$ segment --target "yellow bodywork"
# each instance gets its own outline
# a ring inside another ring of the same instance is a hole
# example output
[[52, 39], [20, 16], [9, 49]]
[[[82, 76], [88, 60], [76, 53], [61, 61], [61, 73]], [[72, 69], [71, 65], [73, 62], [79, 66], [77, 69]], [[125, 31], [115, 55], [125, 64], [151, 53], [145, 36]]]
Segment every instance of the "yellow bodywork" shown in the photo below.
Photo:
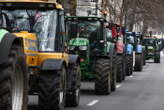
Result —
[[55, 8], [63, 10], [63, 9], [62, 5], [61, 5], [57, 3], [52, 0], [0, 0], [1, 3], [12, 3], [16, 2], [19, 3], [20, 1], [20, 3], [24, 2], [31, 3], [41, 3], [54, 4]]
[[68, 54], [62, 53], [38, 53], [38, 65], [41, 65], [43, 61], [44, 62], [46, 59], [63, 59], [66, 63], [68, 66]]
[[26, 55], [26, 61], [28, 66], [37, 66], [38, 64], [38, 55], [37, 42], [36, 35], [31, 33], [25, 32], [27, 31], [23, 31], [19, 33], [13, 33], [18, 37], [22, 37], [23, 38], [24, 52]]
[[66, 62], [67, 66], [68, 64], [68, 54], [64, 53], [53, 53], [43, 52], [39, 52], [37, 46], [38, 48], [37, 42], [37, 38], [35, 34], [26, 32], [27, 31], [23, 31], [18, 33], [13, 33], [18, 37], [19, 37], [23, 38], [24, 52], [25, 52], [27, 65], [30, 67], [40, 67], [45, 60], [50, 59], [61, 59]]

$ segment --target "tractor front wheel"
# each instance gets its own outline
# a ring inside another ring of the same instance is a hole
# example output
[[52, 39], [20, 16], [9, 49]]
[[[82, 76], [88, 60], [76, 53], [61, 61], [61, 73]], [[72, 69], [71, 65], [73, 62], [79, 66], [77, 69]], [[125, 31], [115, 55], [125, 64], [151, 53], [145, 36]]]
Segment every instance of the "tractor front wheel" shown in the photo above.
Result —
[[64, 66], [60, 69], [62, 70], [50, 71], [42, 71], [39, 76], [39, 110], [63, 110], [65, 105], [66, 86], [66, 70]]
[[135, 57], [135, 65], [134, 70], [137, 71], [142, 71], [143, 67], [143, 58], [142, 54], [137, 54]]
[[70, 74], [67, 74], [72, 76], [70, 80], [71, 84], [70, 82], [71, 86], [70, 84], [71, 87], [70, 90], [67, 91], [66, 98], [66, 106], [73, 107], [75, 107], [79, 105], [80, 97], [80, 93], [81, 79], [81, 72], [79, 64], [77, 64], [70, 67]]
[[131, 55], [127, 56], [126, 57], [126, 75], [129, 76], [133, 74], [133, 56]]
[[145, 51], [143, 54], [143, 65], [146, 65], [146, 60]]
[[112, 68], [110, 62], [110, 60], [106, 59], [100, 59], [96, 61], [95, 68], [96, 79], [95, 80], [95, 93], [99, 95], [107, 95], [111, 93], [111, 80]]
[[116, 77], [117, 73], [117, 65], [115, 61], [113, 64], [112, 70], [112, 74], [111, 79], [112, 77], [111, 86], [111, 90], [112, 92], [116, 91], [116, 87], [117, 77], [116, 79], [117, 75]]
[[160, 63], [160, 52], [156, 52], [155, 57], [154, 55], [155, 59], [154, 57], [154, 63]]
[[0, 89], [0, 110], [27, 110], [27, 81], [28, 81], [26, 64], [25, 59], [23, 52], [23, 49], [19, 46], [15, 45], [11, 47], [10, 53], [8, 59], [8, 60], [5, 64], [1, 65], [0, 66]]
[[123, 75], [124, 74], [123, 71], [124, 73], [123, 67], [124, 69], [123, 65], [122, 61], [123, 62], [122, 60], [122, 56], [120, 55], [118, 56], [117, 57], [117, 82], [122, 82], [123, 80]]

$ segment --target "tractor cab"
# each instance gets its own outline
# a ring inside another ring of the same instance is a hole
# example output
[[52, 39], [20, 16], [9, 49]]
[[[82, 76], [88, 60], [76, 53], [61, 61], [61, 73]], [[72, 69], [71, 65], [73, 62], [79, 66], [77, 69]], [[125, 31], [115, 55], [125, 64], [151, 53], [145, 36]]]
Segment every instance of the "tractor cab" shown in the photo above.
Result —
[[143, 40], [144, 46], [145, 44], [146, 53], [146, 57], [147, 61], [149, 59], [154, 59], [154, 63], [160, 63], [160, 51], [163, 49], [160, 47], [160, 43], [161, 43], [159, 39], [150, 37], [145, 37]]
[[[153, 38], [144, 38], [144, 42], [146, 49], [147, 56], [151, 56], [150, 57], [150, 59], [153, 55], [154, 57], [154, 54], [156, 50], [156, 49], [158, 46], [157, 47], [158, 43], [157, 45], [157, 40]], [[149, 59], [148, 57], [146, 58]]]
[[158, 39], [154, 38], [144, 38], [144, 41], [143, 41], [145, 45], [147, 50], [155, 51], [159, 51], [160, 50], [159, 47], [160, 49], [159, 43], [160, 43]]
[[84, 61], [86, 65], [87, 63], [89, 66], [89, 63], [93, 57], [91, 57], [96, 55], [94, 54], [101, 54], [104, 52], [103, 47], [104, 49], [103, 45], [106, 39], [106, 38], [103, 37], [103, 29], [104, 21], [106, 21], [102, 18], [96, 17], [66, 17], [66, 24], [69, 41], [69, 52], [74, 53], [80, 54], [79, 55], [82, 61]]
[[133, 33], [134, 32], [126, 32], [126, 42], [130, 44], [134, 44], [135, 42], [135, 37]]
[[30, 2], [26, 0], [25, 1], [21, 0], [23, 1], [15, 2], [8, 2], [10, 1], [5, 2], [1, 2], [3, 5], [0, 11], [1, 11], [1, 16], [2, 18], [0, 22], [0, 26], [3, 28], [5, 28], [10, 31], [10, 32], [15, 33], [19, 36], [20, 34], [22, 37], [22, 33], [35, 33], [37, 38], [38, 48], [39, 51], [43, 52], [47, 52], [62, 51], [63, 47], [64, 46], [61, 46], [63, 42], [62, 37], [58, 37], [60, 36], [64, 36], [60, 33], [64, 32], [64, 16], [62, 7], [59, 4], [55, 3], [46, 2], [40, 1], [35, 0], [37, 1]]
[[109, 23], [109, 26], [108, 24], [107, 28], [112, 31], [112, 36], [114, 43], [115, 41], [116, 46], [116, 50], [117, 54], [123, 54], [124, 52], [124, 48], [125, 44], [124, 46], [125, 42], [125, 38], [124, 33], [125, 35], [123, 27], [121, 27], [121, 26], [117, 24]]
[[153, 46], [155, 43], [155, 39], [153, 38], [145, 38], [144, 41], [145, 46], [146, 45]]
[[89, 54], [88, 52], [92, 51], [96, 49], [100, 50], [100, 46], [99, 44], [100, 40], [103, 44], [104, 42], [104, 38], [100, 35], [103, 35], [103, 31], [102, 26], [103, 28], [103, 23], [104, 19], [103, 18], [93, 17], [66, 17], [66, 25], [68, 30], [67, 31], [70, 40], [69, 41], [69, 50], [72, 51], [79, 50], [77, 51], [87, 52]]

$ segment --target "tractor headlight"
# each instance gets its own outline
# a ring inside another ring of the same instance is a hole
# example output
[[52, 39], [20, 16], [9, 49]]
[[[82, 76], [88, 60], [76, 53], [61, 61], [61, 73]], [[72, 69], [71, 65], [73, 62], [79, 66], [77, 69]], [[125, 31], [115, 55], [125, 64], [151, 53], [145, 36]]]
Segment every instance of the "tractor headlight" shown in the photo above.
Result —
[[84, 50], [82, 51], [87, 50], [87, 46], [79, 46], [79, 50]]
[[154, 47], [152, 46], [148, 46], [148, 50], [154, 50]]

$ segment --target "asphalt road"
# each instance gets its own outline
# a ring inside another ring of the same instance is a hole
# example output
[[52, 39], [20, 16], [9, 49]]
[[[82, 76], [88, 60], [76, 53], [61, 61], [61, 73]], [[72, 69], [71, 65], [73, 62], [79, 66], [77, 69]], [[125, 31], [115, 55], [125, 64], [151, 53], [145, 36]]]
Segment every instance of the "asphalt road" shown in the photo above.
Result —
[[117, 91], [108, 96], [100, 96], [94, 95], [93, 86], [94, 85], [90, 83], [86, 83], [82, 85], [82, 93], [81, 99], [80, 106], [76, 108], [68, 108], [65, 110], [164, 110], [164, 58], [163, 56], [161, 63], [162, 64], [155, 64], [150, 61], [147, 64], [144, 68], [143, 72], [134, 72], [134, 75], [126, 78], [126, 80], [122, 83], [117, 85]]
[[94, 94], [94, 84], [92, 83], [83, 83], [82, 86], [81, 99], [79, 107], [73, 108], [66, 108], [66, 110], [164, 110], [164, 55], [162, 58], [161, 64], [156, 64], [151, 61], [144, 66], [143, 72], [134, 72], [133, 76], [127, 77], [125, 81], [121, 84], [117, 84], [117, 91], [107, 96], [98, 96]]

